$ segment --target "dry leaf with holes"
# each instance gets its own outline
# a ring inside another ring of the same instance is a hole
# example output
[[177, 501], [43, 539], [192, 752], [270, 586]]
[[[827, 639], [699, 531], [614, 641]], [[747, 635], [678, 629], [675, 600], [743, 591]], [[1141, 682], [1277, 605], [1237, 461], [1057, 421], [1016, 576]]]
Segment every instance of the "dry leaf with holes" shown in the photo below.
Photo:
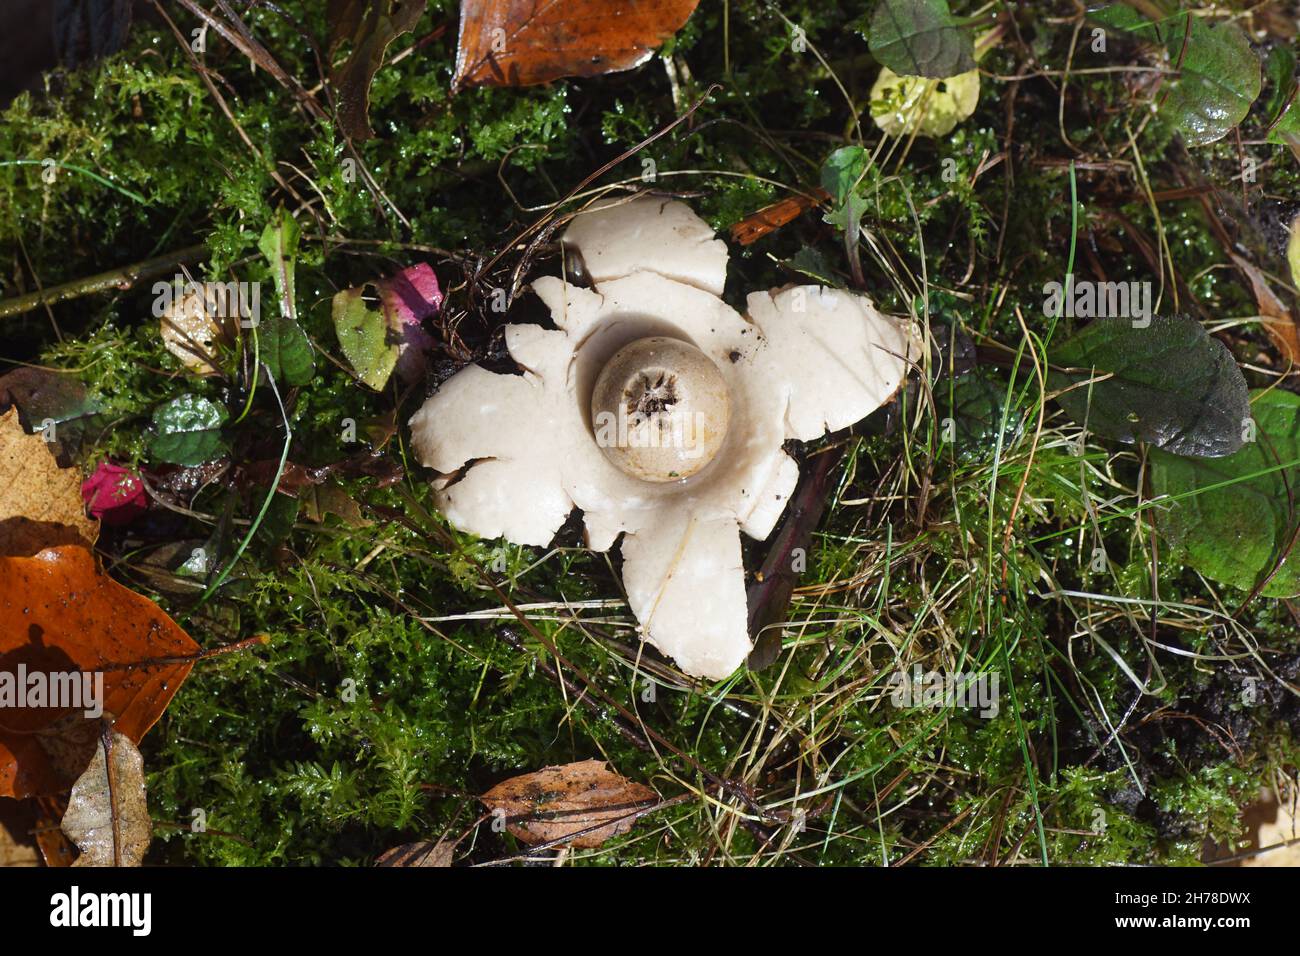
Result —
[[104, 732], [90, 764], [74, 785], [62, 824], [63, 831], [83, 852], [73, 866], [140, 866], [152, 837], [152, 825], [148, 810], [142, 758], [134, 743], [118, 732]]
[[81, 491], [81, 476], [75, 468], [60, 468], [42, 434], [28, 435], [21, 426], [17, 410], [12, 408], [0, 417], [0, 556], [29, 556], [45, 548], [73, 544], [90, 547], [98, 537], [99, 523], [86, 516]]
[[628, 832], [637, 818], [659, 800], [655, 791], [612, 772], [603, 760], [587, 760], [553, 767], [511, 778], [499, 784], [480, 799], [496, 814], [504, 814], [507, 829], [520, 840], [531, 845], [561, 841], [574, 848], [594, 848], [615, 836]]

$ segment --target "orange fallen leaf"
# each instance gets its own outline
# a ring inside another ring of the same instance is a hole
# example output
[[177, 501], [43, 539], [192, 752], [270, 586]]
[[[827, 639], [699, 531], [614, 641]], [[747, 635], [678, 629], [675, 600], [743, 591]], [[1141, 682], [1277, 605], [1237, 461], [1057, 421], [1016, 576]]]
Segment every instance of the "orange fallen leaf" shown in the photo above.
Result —
[[[158, 719], [189, 672], [200, 649], [154, 602], [125, 588], [100, 571], [89, 551], [77, 546], [46, 549], [33, 557], [0, 557], [0, 796], [50, 795], [65, 790], [85, 769], [97, 746], [99, 721], [85, 714], [94, 707], [49, 705], [69, 702], [36, 699], [32, 690], [33, 676], [50, 689], [58, 679], [67, 695], [77, 686], [85, 705], [85, 682], [102, 678], [102, 694], [96, 703], [116, 718], [114, 729], [137, 743]], [[27, 692], [21, 699], [15, 696], [24, 674]]]
[[602, 760], [587, 760], [544, 769], [508, 779], [487, 792], [481, 799], [497, 815], [504, 815], [505, 825], [520, 841], [530, 844], [563, 842], [576, 848], [594, 848], [613, 837], [628, 831], [639, 816], [659, 802], [655, 791], [612, 772]]
[[455, 76], [452, 91], [478, 86], [524, 86], [548, 82], [566, 76], [586, 77], [630, 69], [646, 61], [661, 44], [683, 26], [700, 0], [482, 0], [462, 0]]
[[776, 230], [785, 226], [822, 201], [828, 201], [831, 197], [823, 189], [817, 189], [813, 196], [795, 195], [765, 206], [731, 226], [730, 231], [732, 239], [741, 245], [749, 245]]
[[16, 408], [0, 416], [0, 555], [31, 555], [47, 547], [69, 544], [93, 545], [98, 536], [99, 522], [86, 517], [81, 490], [81, 476], [75, 468], [60, 468], [42, 434], [29, 435], [22, 429]]

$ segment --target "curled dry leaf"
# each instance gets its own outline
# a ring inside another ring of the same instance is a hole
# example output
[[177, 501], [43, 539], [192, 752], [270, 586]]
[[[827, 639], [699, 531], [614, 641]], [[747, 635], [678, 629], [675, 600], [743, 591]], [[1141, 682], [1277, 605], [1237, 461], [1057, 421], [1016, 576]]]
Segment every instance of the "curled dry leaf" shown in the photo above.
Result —
[[239, 304], [232, 300], [225, 285], [217, 282], [206, 282], [176, 289], [170, 307], [163, 309], [159, 319], [160, 336], [167, 351], [178, 358], [189, 371], [199, 375], [214, 375], [219, 371], [213, 360], [216, 340], [221, 336], [224, 317], [235, 314]]
[[[98, 739], [98, 716], [91, 704], [117, 715], [115, 729], [137, 743], [155, 723], [191, 669], [198, 647], [154, 602], [123, 587], [98, 569], [91, 553], [81, 547], [67, 546], [45, 550], [33, 557], [0, 557], [0, 701], [28, 686], [23, 706], [6, 707], [0, 726], [0, 796], [48, 795], [64, 790], [84, 768]], [[33, 677], [58, 677], [63, 687], [77, 690], [85, 707], [52, 707], [29, 692]]]
[[330, 45], [332, 49], [345, 40], [352, 43], [351, 54], [331, 72], [331, 83], [338, 91], [338, 119], [345, 136], [355, 141], [362, 141], [374, 137], [368, 118], [370, 86], [383, 61], [387, 48], [397, 37], [412, 30], [424, 12], [428, 0], [378, 0], [364, 4], [356, 0], [332, 0], [329, 6], [333, 27]]
[[152, 836], [152, 826], [148, 811], [142, 758], [134, 743], [124, 735], [105, 729], [89, 765], [73, 786], [67, 810], [62, 822], [63, 832], [81, 849], [81, 855], [73, 866], [140, 866]]
[[505, 780], [483, 795], [482, 800], [495, 813], [504, 813], [506, 825], [511, 833], [527, 844], [564, 842], [575, 848], [594, 848], [615, 836], [628, 832], [640, 813], [658, 801], [658, 795], [648, 787], [631, 781], [610, 770], [603, 760], [587, 760], [548, 768]]
[[[1247, 259], [1229, 250], [1229, 256], [1250, 285], [1264, 329], [1280, 352], [1284, 360], [1292, 365], [1300, 365], [1300, 332], [1286, 304], [1273, 291], [1264, 273]], [[1291, 245], [1295, 247], [1296, 258], [1300, 258], [1300, 243], [1296, 243], [1294, 231]]]
[[24, 432], [16, 410], [12, 408], [0, 417], [0, 555], [28, 556], [48, 547], [70, 544], [92, 545], [98, 536], [99, 523], [86, 517], [81, 492], [81, 477], [77, 470], [60, 468], [42, 434], [29, 435]]
[[548, 82], [566, 76], [587, 77], [630, 69], [646, 61], [663, 42], [683, 26], [698, 4], [696, 0], [489, 0], [462, 0], [455, 76], [452, 91], [475, 86], [524, 86]]

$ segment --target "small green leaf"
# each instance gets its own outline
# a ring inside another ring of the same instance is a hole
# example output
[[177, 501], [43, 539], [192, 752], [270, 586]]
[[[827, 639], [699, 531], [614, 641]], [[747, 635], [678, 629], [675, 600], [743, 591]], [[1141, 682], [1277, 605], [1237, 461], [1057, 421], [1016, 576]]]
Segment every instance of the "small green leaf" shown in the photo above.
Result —
[[815, 248], [806, 245], [801, 248], [797, 254], [783, 264], [791, 269], [811, 278], [819, 284], [832, 287], [836, 285], [834, 277], [834, 270], [823, 254]]
[[849, 193], [843, 204], [837, 205], [831, 212], [824, 214], [823, 218], [825, 222], [834, 226], [850, 238], [850, 242], [856, 242], [860, 229], [860, 223], [869, 206], [868, 200], [855, 191]]
[[165, 462], [190, 466], [204, 463], [218, 456], [225, 447], [220, 429], [227, 417], [226, 409], [205, 398], [193, 395], [186, 395], [161, 405], [153, 414], [153, 433], [149, 441], [149, 448], [155, 457]]
[[1128, 32], [1140, 32], [1146, 28], [1154, 34], [1154, 29], [1150, 21], [1135, 9], [1124, 3], [1115, 3], [1088, 12], [1088, 17], [1107, 28]]
[[[1205, 457], [1223, 457], [1241, 448], [1243, 424], [1249, 417], [1246, 381], [1226, 347], [1208, 335], [1200, 323], [1186, 316], [1154, 317], [1148, 327], [1136, 328], [1128, 318], [1098, 318], [1050, 354], [1052, 365], [1082, 371], [1053, 372], [1053, 388], [1064, 388], [1073, 383], [1085, 383], [1060, 394], [1057, 399], [1070, 417], [1101, 435], [1130, 444], [1140, 438], [1175, 454]], [[1088, 384], [1094, 369], [1098, 380]]]
[[868, 31], [870, 51], [881, 64], [900, 76], [922, 76], [939, 79], [967, 72], [975, 68], [973, 41], [967, 32], [961, 29], [952, 16], [946, 0], [881, 0], [872, 17]]
[[358, 376], [366, 385], [377, 391], [383, 389], [396, 364], [399, 352], [399, 340], [390, 333], [390, 324], [382, 310], [369, 308], [363, 296], [366, 286], [341, 291], [333, 297], [332, 313], [335, 330], [344, 354]]
[[1201, 18], [1182, 12], [1154, 22], [1120, 3], [1088, 14], [1091, 18], [1112, 28], [1130, 32], [1144, 40], [1163, 43], [1177, 76], [1167, 78], [1157, 101], [1162, 114], [1177, 128], [1189, 146], [1205, 145], [1221, 138], [1241, 122], [1260, 93], [1262, 84], [1260, 66], [1245, 32], [1233, 21], [1210, 26]]
[[280, 208], [264, 230], [259, 242], [259, 249], [265, 257], [271, 270], [277, 295], [278, 316], [258, 325], [259, 361], [264, 363], [278, 383], [298, 387], [309, 382], [314, 373], [315, 363], [310, 342], [296, 320], [295, 264], [300, 233], [299, 226], [287, 210]]
[[837, 204], [842, 204], [849, 193], [861, 177], [870, 161], [869, 156], [862, 146], [847, 146], [835, 150], [827, 159], [821, 169], [820, 177], [822, 186], [834, 199]]
[[260, 361], [266, 364], [278, 383], [293, 386], [301, 386], [309, 382], [314, 374], [315, 364], [311, 343], [297, 322], [281, 316], [262, 323], [259, 327], [259, 351]]
[[[1261, 90], [1261, 70], [1248, 37], [1239, 25], [1229, 22], [1210, 27], [1197, 17], [1176, 17], [1169, 26], [1167, 44], [1173, 63], [1179, 66], [1180, 77], [1174, 81], [1161, 109], [1172, 118], [1189, 146], [1205, 145], [1223, 137], [1244, 119]], [[1188, 19], [1191, 23], [1190, 34], [1187, 29]]]
[[1292, 92], [1296, 85], [1295, 71], [1296, 67], [1296, 54], [1290, 46], [1278, 45], [1271, 50], [1264, 63], [1264, 73], [1270, 92], [1265, 111], [1270, 123], [1276, 123], [1283, 110], [1294, 103]]
[[957, 377], [951, 381], [951, 390], [945, 381], [936, 391], [940, 421], [944, 428], [941, 440], [952, 441], [954, 453], [960, 462], [985, 461], [995, 453], [1000, 432], [1004, 447], [1010, 446], [1020, 434], [1022, 419], [1018, 413], [1007, 414], [1005, 429], [1003, 423], [1006, 400], [1006, 384], [989, 378], [979, 370]]
[[265, 228], [259, 242], [259, 248], [271, 268], [281, 314], [291, 318], [296, 317], [295, 296], [295, 267], [300, 231], [296, 221], [288, 211], [281, 206]]
[[[1274, 568], [1290, 544], [1297, 520], [1294, 505], [1300, 477], [1300, 396], [1280, 390], [1254, 393], [1255, 438], [1230, 457], [1214, 459], [1188, 459], [1154, 450], [1151, 457], [1151, 480], [1153, 493], [1174, 499], [1157, 504], [1154, 521], [1158, 530], [1183, 550], [1188, 564], [1210, 579], [1249, 591]], [[1260, 593], [1269, 597], [1290, 597], [1300, 594], [1300, 556], [1292, 552]]]

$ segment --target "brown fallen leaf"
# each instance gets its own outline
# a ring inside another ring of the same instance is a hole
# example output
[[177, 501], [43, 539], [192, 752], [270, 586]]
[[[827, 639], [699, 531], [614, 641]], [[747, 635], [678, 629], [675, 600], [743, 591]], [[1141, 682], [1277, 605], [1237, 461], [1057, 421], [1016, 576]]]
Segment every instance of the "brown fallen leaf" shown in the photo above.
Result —
[[81, 854], [72, 866], [140, 866], [152, 837], [152, 824], [148, 810], [142, 757], [131, 739], [114, 731], [105, 723], [103, 733], [90, 764], [74, 784], [62, 825], [63, 832], [80, 848]]
[[587, 77], [634, 68], [647, 60], [654, 50], [684, 25], [700, 0], [482, 0], [462, 0], [455, 76], [452, 91], [479, 86], [523, 86], [543, 83], [567, 76]]
[[374, 77], [383, 62], [387, 48], [397, 37], [412, 30], [424, 12], [427, 0], [333, 0], [328, 8], [333, 16], [330, 46], [331, 52], [344, 40], [351, 41], [352, 47], [349, 57], [331, 72], [330, 83], [338, 92], [338, 122], [345, 136], [357, 143], [374, 137], [368, 118], [370, 88]]
[[1233, 262], [1249, 283], [1260, 315], [1265, 320], [1262, 324], [1284, 359], [1289, 365], [1300, 367], [1300, 332], [1288, 308], [1272, 290], [1262, 271], [1240, 255], [1229, 252]]
[[0, 797], [0, 868], [11, 867], [32, 867], [40, 865], [40, 854], [33, 832], [35, 828], [36, 812], [33, 801], [21, 801]]
[[362, 514], [360, 505], [340, 486], [332, 483], [306, 489], [301, 496], [304, 504], [304, 517], [309, 521], [316, 523], [323, 522], [327, 514], [334, 514], [350, 527], [363, 527], [371, 524]]
[[72, 544], [92, 546], [98, 536], [99, 522], [86, 517], [81, 490], [81, 476], [75, 468], [60, 468], [41, 434], [29, 435], [22, 429], [16, 408], [0, 415], [0, 556], [29, 556], [47, 547]]
[[424, 841], [397, 846], [383, 853], [375, 862], [377, 867], [430, 868], [445, 868], [453, 865], [455, 845], [451, 840], [441, 839], [436, 842]]
[[811, 196], [797, 195], [785, 198], [761, 208], [730, 227], [730, 233], [733, 240], [742, 245], [749, 245], [772, 232], [785, 226], [822, 201], [831, 199], [826, 191], [819, 188]]
[[61, 821], [67, 810], [67, 794], [58, 796], [33, 798], [31, 802], [35, 804], [37, 814], [34, 835], [46, 867], [66, 867], [72, 865], [77, 855], [77, 850], [61, 829]]
[[[0, 557], [0, 695], [15, 695], [20, 687], [19, 676], [25, 673], [29, 685], [35, 675], [50, 689], [60, 683], [65, 694], [95, 695], [95, 681], [102, 681], [98, 704], [104, 712], [116, 714], [115, 729], [137, 743], [157, 720], [191, 669], [199, 647], [152, 601], [125, 588], [100, 571], [87, 549], [66, 546], [46, 550], [33, 557]], [[40, 701], [29, 693], [23, 700], [29, 705], [0, 707], [0, 796], [50, 795], [65, 790], [84, 768], [96, 744], [98, 715], [85, 716], [92, 706], [49, 706], [67, 701]]]
[[587, 760], [544, 769], [508, 779], [487, 792], [481, 799], [496, 814], [504, 814], [506, 827], [519, 839], [531, 845], [561, 841], [576, 848], [594, 848], [615, 836], [629, 831], [637, 818], [658, 802], [657, 793], [646, 786], [630, 781], [608, 769], [605, 761]]

